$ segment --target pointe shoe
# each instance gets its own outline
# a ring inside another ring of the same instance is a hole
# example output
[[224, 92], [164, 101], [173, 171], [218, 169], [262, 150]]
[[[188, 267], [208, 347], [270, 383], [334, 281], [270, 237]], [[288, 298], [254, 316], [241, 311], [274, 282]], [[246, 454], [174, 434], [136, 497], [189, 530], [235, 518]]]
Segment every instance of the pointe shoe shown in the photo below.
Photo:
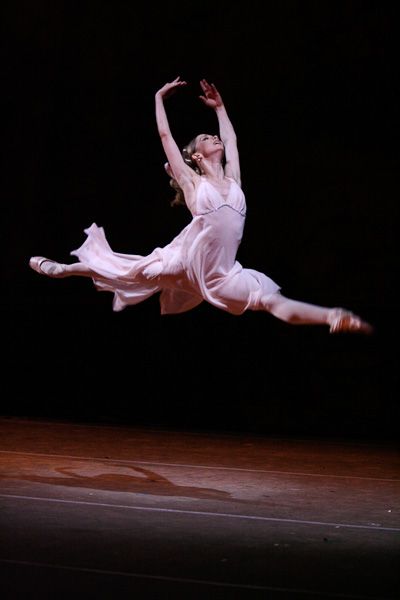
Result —
[[371, 334], [373, 333], [373, 327], [368, 323], [362, 320], [361, 318], [350, 311], [340, 308], [332, 310], [328, 320], [328, 323], [330, 327], [330, 333], [352, 332], [356, 333]]
[[[34, 270], [40, 274], [55, 278], [60, 278], [65, 276], [65, 266], [57, 262], [47, 258], [38, 256], [34, 256], [29, 261], [29, 266]], [[44, 263], [47, 263], [46, 267], [44, 269]]]

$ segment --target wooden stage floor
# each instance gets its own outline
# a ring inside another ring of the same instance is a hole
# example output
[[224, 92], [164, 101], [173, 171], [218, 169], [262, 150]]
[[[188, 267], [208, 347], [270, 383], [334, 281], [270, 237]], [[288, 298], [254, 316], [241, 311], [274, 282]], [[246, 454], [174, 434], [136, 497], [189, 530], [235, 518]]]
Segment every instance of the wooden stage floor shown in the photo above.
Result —
[[398, 599], [400, 556], [400, 457], [395, 442], [283, 438], [258, 435], [181, 430], [10, 417], [0, 419], [0, 596], [3, 600], [95, 598], [100, 599], [278, 599]]

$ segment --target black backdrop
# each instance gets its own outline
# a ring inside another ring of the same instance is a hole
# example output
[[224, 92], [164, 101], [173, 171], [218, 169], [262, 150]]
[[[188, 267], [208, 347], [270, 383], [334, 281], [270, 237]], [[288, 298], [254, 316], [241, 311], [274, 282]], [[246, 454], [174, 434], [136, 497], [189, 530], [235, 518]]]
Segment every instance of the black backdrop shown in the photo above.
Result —
[[[4, 249], [2, 253], [3, 414], [76, 419], [275, 434], [391, 437], [397, 434], [397, 325], [396, 266], [398, 150], [395, 142], [399, 124], [398, 115], [395, 12], [391, 2], [311, 2], [197, 3], [169, 2], [162, 7], [125, 1], [16, 1], [3, 4], [3, 93], [2, 196]], [[27, 267], [30, 255], [45, 255], [63, 262], [86, 239], [83, 230], [93, 222], [103, 226], [113, 250], [142, 255], [169, 242], [190, 219], [187, 211], [169, 207], [172, 192], [163, 169], [164, 158], [154, 120], [154, 92], [163, 84], [179, 75], [191, 84], [167, 102], [171, 126], [178, 143], [183, 144], [201, 131], [216, 131], [216, 118], [198, 99], [200, 78], [205, 77], [218, 85], [237, 131], [248, 211], [245, 233], [238, 257], [242, 264], [265, 272], [278, 282], [286, 295], [319, 304], [348, 307], [376, 325], [376, 334], [369, 338], [348, 335], [330, 336], [325, 328], [291, 327], [262, 312], [233, 316], [205, 304], [184, 315], [160, 316], [157, 296], [117, 314], [111, 311], [112, 294], [97, 292], [89, 279], [75, 278], [55, 281], [38, 275]]]

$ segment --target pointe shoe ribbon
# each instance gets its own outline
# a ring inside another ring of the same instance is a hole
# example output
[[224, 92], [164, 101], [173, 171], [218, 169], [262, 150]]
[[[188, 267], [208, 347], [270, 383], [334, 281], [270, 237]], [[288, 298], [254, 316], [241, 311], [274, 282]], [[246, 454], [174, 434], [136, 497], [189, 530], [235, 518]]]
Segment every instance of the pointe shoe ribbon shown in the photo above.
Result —
[[[52, 260], [45, 257], [36, 256], [29, 259], [29, 266], [34, 270], [40, 274], [55, 278], [63, 277], [65, 270], [64, 265]], [[44, 263], [48, 263], [45, 269], [44, 267]]]

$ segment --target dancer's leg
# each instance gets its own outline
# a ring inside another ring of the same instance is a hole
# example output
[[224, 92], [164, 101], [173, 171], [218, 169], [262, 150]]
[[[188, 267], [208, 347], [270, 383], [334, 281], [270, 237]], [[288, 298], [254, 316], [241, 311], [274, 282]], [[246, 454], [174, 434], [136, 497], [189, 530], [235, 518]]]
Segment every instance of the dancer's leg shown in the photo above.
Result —
[[277, 318], [291, 324], [317, 324], [327, 325], [331, 309], [325, 307], [290, 299], [279, 293], [270, 295], [265, 304], [265, 308]]
[[96, 273], [83, 264], [79, 262], [75, 263], [61, 265], [64, 269], [64, 276], [77, 276], [92, 277], [96, 275]]
[[29, 262], [30, 267], [37, 272], [44, 275], [55, 278], [62, 278], [72, 276], [77, 276], [92, 277], [96, 274], [83, 264], [79, 262], [68, 264], [59, 263], [53, 260], [43, 257], [32, 257]]
[[364, 333], [372, 333], [372, 327], [358, 316], [347, 310], [335, 307], [329, 308], [299, 301], [288, 298], [279, 293], [275, 293], [268, 297], [263, 304], [263, 308], [279, 319], [291, 324], [308, 325], [328, 325], [331, 333], [336, 333], [342, 331], [356, 331]]

